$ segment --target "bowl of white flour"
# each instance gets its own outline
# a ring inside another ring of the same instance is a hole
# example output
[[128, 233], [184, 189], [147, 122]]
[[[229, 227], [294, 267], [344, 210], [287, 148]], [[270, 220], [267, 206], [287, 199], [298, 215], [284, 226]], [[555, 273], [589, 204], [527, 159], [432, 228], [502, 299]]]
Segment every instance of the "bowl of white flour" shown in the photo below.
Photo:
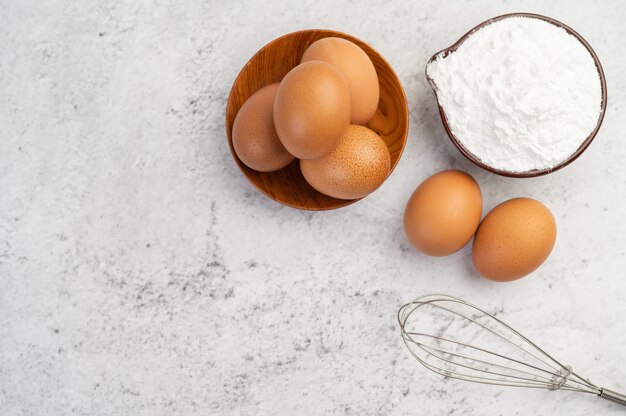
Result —
[[494, 173], [512, 177], [531, 177], [543, 175], [564, 167], [580, 156], [593, 140], [602, 124], [607, 104], [606, 80], [599, 59], [589, 44], [576, 32], [562, 23], [544, 16], [525, 13], [516, 13], [496, 17], [482, 23], [471, 30], [450, 47], [439, 52], [430, 59], [426, 67], [426, 76], [435, 93], [444, 127], [453, 143], [470, 161]]

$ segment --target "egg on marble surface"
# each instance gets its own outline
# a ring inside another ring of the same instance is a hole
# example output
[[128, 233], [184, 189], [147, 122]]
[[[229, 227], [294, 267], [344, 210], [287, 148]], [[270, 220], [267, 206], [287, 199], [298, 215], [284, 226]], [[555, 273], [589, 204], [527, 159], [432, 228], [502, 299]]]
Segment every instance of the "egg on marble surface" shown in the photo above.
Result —
[[275, 95], [279, 85], [277, 82], [266, 86], [257, 91], [247, 99], [238, 112], [235, 118], [232, 131], [232, 141], [235, 152], [241, 161], [250, 168], [261, 172], [269, 172], [281, 169], [286, 166], [294, 160], [294, 156], [287, 151], [280, 141], [274, 126], [273, 115], [273, 106]]
[[406, 206], [404, 213], [404, 226], [407, 237], [413, 246], [419, 251], [432, 256], [446, 256], [459, 250], [469, 242], [474, 234], [480, 222], [482, 211], [482, 194], [479, 186], [472, 176], [464, 172], [456, 170], [446, 170], [433, 175], [421, 183], [413, 193]]
[[539, 201], [529, 198], [516, 198], [504, 202], [493, 209], [485, 216], [476, 233], [474, 240], [472, 253], [474, 265], [480, 274], [488, 279], [501, 282], [515, 280], [525, 276], [536, 270], [548, 258], [555, 244], [557, 231], [555, 219], [548, 208]]
[[303, 176], [310, 185], [318, 191], [329, 196], [340, 199], [356, 199], [364, 197], [378, 188], [385, 180], [390, 172], [390, 153], [383, 139], [373, 131], [360, 125], [351, 125], [344, 133], [337, 147], [330, 153], [322, 158], [300, 161], [300, 166]]
[[359, 46], [345, 39], [334, 37], [328, 37], [316, 41], [307, 48], [300, 62], [305, 62], [314, 60], [323, 61], [335, 66], [348, 82], [351, 98], [351, 123], [365, 125], [373, 116], [377, 109], [379, 101], [379, 82], [375, 68], [370, 58]]
[[273, 114], [275, 126], [280, 140], [288, 152], [301, 159], [312, 159], [319, 158], [327, 154], [337, 146], [342, 135], [350, 125], [350, 93], [348, 85], [345, 79], [335, 67], [325, 62], [317, 61], [310, 61], [298, 65], [288, 73], [280, 83], [274, 103]]

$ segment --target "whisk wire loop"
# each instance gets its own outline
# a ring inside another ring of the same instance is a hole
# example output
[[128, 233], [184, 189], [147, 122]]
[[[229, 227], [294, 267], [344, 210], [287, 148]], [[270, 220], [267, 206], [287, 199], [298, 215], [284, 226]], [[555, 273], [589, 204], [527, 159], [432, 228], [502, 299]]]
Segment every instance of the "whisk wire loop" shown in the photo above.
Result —
[[[575, 373], [570, 366], [561, 363], [519, 332], [495, 316], [472, 304], [461, 299], [447, 295], [426, 295], [418, 298], [402, 306], [398, 312], [398, 320], [404, 342], [413, 357], [428, 369], [445, 377], [486, 384], [519, 387], [592, 393], [619, 403], [624, 396], [606, 389], [602, 389]], [[436, 315], [430, 314], [431, 320], [440, 323], [435, 334], [419, 329], [425, 320], [416, 318], [418, 313], [430, 308]], [[491, 343], [497, 342], [502, 351], [496, 351], [475, 343], [486, 336], [492, 338]], [[461, 341], [445, 333], [456, 331], [463, 334], [470, 330], [470, 341]]]

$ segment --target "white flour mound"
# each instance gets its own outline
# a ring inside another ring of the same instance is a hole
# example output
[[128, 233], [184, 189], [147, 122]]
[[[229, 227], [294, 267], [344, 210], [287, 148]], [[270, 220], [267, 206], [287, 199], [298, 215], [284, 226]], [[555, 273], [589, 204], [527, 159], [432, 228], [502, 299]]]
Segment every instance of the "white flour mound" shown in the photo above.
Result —
[[426, 67], [428, 75], [435, 83], [439, 102], [445, 112], [451, 131], [466, 149], [488, 166], [511, 172], [521, 172], [551, 168], [571, 156], [595, 128], [601, 113], [602, 90], [599, 72], [591, 55], [581, 42], [561, 28], [539, 19], [524, 17], [511, 17], [494, 22], [480, 29], [465, 40], [457, 50], [446, 57], [440, 55]]

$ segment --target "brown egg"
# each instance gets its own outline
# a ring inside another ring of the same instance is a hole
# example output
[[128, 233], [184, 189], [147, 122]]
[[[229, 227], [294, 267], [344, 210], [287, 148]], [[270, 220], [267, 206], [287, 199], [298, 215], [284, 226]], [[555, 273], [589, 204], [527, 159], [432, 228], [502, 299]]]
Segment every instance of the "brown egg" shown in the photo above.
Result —
[[351, 98], [351, 123], [365, 125], [373, 116], [377, 109], [379, 101], [379, 84], [377, 75], [374, 65], [366, 53], [355, 44], [345, 39], [334, 37], [327, 37], [315, 42], [308, 47], [303, 56], [301, 62], [316, 60], [327, 62], [334, 66], [343, 74], [349, 85]]
[[337, 146], [342, 135], [349, 126], [350, 114], [350, 97], [348, 85], [343, 76], [330, 64], [319, 61], [312, 61], [299, 65], [291, 70], [283, 79], [277, 92], [274, 104], [274, 120], [277, 132], [281, 142], [290, 153], [301, 159], [312, 159], [321, 157], [327, 154]]
[[235, 117], [232, 134], [233, 147], [238, 157], [244, 164], [252, 169], [263, 172], [268, 172], [278, 170], [288, 165], [294, 158], [284, 147], [281, 143], [274, 127], [273, 116], [273, 104], [275, 95], [279, 85], [277, 82], [263, 87], [246, 100]]
[[554, 218], [548, 208], [540, 202], [529, 198], [515, 198], [502, 203], [489, 212], [482, 221], [475, 235], [473, 246], [473, 262], [479, 273], [490, 280], [501, 281], [508, 281], [515, 280], [527, 275], [537, 269], [547, 258], [553, 249], [556, 238], [556, 224]]
[[300, 167], [304, 177], [311, 186], [320, 192], [339, 199], [355, 199], [364, 197], [379, 187], [389, 175], [390, 169], [390, 154], [384, 141], [373, 131], [365, 127], [357, 125], [351, 125], [341, 138], [339, 145], [330, 153], [322, 158], [311, 160], [300, 160]]
[[404, 214], [404, 226], [406, 234], [409, 240], [416, 249], [431, 256], [443, 256], [451, 254], [459, 250], [469, 242], [479, 225], [482, 212], [482, 195], [478, 183], [467, 173], [456, 170], [446, 170], [433, 175], [423, 181], [413, 193], [406, 206]]

